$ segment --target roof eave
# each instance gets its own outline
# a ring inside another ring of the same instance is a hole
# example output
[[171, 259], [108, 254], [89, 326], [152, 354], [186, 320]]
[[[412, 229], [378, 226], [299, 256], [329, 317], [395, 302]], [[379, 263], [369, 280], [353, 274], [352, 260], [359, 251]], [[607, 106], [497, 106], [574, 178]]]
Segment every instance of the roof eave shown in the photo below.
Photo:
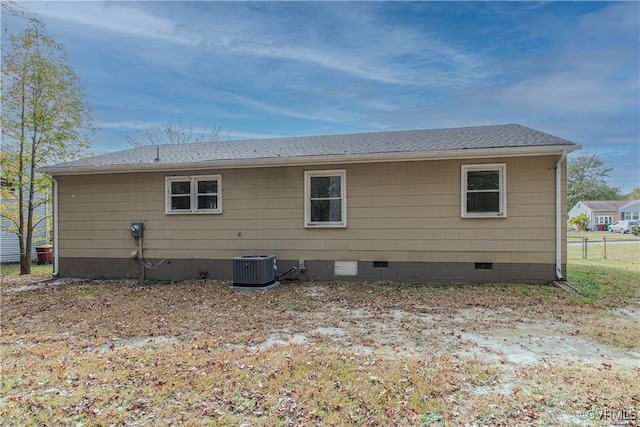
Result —
[[334, 164], [394, 162], [401, 161], [448, 160], [457, 159], [477, 159], [503, 157], [514, 157], [552, 155], [556, 155], [581, 149], [581, 145], [550, 145], [542, 146], [491, 148], [448, 150], [423, 152], [376, 153], [311, 156], [223, 160], [181, 163], [154, 163], [127, 165], [76, 167], [59, 168], [53, 167], [40, 168], [39, 171], [52, 176], [105, 174], [144, 172], [175, 172], [188, 170], [252, 168], [294, 166], [318, 166]]

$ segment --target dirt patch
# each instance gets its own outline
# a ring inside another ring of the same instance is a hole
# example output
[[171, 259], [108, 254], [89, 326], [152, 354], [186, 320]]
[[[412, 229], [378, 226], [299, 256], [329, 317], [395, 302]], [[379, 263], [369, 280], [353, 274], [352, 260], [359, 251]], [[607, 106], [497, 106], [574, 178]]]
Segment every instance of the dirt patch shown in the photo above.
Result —
[[612, 312], [616, 314], [621, 314], [625, 316], [628, 316], [636, 320], [640, 320], [640, 309], [632, 307], [618, 307], [620, 308], [613, 309]]
[[83, 281], [79, 280], [79, 279], [63, 278], [58, 279], [52, 278], [35, 281], [28, 277], [17, 277], [19, 278], [3, 279], [2, 287], [2, 293], [7, 294], [25, 292], [37, 290], [47, 287], [53, 287], [71, 283], [76, 284]]
[[[272, 330], [267, 339], [256, 345], [233, 345], [232, 348], [244, 348], [252, 351], [265, 349], [274, 346], [298, 344], [317, 345], [322, 342], [332, 342], [348, 351], [399, 358], [424, 352], [445, 351], [450, 354], [468, 357], [480, 357], [484, 360], [512, 367], [555, 361], [578, 362], [600, 367], [639, 367], [640, 353], [633, 349], [623, 349], [599, 343], [580, 333], [576, 325], [566, 322], [524, 318], [518, 321], [517, 313], [508, 308], [496, 310], [476, 307], [445, 314], [414, 313], [396, 309], [383, 314], [370, 312], [362, 309], [348, 309], [332, 306], [329, 311], [319, 311], [314, 314], [315, 321], [298, 326], [295, 333], [287, 329]], [[630, 309], [618, 309], [617, 312], [639, 319], [638, 313]], [[322, 289], [317, 289], [309, 295], [318, 298], [322, 293]], [[329, 326], [330, 320], [335, 323]]]
[[263, 342], [255, 346], [251, 346], [245, 347], [252, 351], [261, 350], [274, 346], [279, 345], [304, 344], [310, 340], [304, 335], [300, 334], [285, 334], [281, 332], [274, 332]]
[[152, 348], [166, 343], [178, 341], [178, 337], [166, 336], [141, 336], [137, 337], [114, 338], [103, 344], [96, 347], [99, 352], [108, 352], [123, 349], [131, 349], [143, 347]]
[[534, 321], [535, 322], [519, 323], [512, 329], [494, 329], [488, 334], [461, 333], [462, 338], [473, 344], [460, 351], [463, 353], [476, 354], [515, 365], [534, 364], [541, 362], [574, 361], [599, 366], [609, 367], [615, 365], [630, 367], [637, 367], [640, 360], [640, 353], [632, 350], [626, 351], [599, 343], [579, 334], [574, 325], [562, 322]]

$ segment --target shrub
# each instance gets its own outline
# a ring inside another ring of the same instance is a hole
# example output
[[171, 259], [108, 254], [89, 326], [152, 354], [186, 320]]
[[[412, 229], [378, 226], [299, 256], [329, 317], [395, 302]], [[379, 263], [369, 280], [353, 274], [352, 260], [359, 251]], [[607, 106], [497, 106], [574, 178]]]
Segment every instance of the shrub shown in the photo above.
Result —
[[583, 231], [586, 230], [587, 224], [589, 220], [587, 214], [583, 212], [576, 216], [569, 219], [569, 224], [571, 225], [575, 225], [579, 231]]

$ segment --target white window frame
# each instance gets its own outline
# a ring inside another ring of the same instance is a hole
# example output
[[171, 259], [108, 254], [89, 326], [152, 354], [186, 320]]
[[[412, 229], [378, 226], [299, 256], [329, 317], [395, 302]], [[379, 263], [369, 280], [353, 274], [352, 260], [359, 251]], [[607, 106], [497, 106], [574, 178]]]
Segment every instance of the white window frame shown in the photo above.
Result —
[[[304, 199], [304, 224], [305, 228], [347, 228], [347, 211], [346, 170], [318, 170], [314, 171], [304, 171]], [[340, 190], [341, 210], [341, 220], [337, 221], [327, 222], [311, 221], [311, 177], [334, 177], [339, 175], [340, 179]]]
[[[222, 214], [222, 179], [221, 175], [194, 175], [192, 176], [169, 176], [165, 177], [165, 213], [173, 215], [178, 214]], [[213, 209], [198, 209], [197, 202], [199, 193], [197, 191], [199, 181], [217, 181], [217, 193], [208, 193], [217, 195], [217, 208]], [[190, 208], [178, 210], [171, 209], [171, 198], [172, 200], [171, 185], [174, 182], [184, 182], [186, 181], [190, 182]]]
[[601, 224], [606, 224], [613, 223], [613, 216], [609, 215], [606, 215], [602, 216], [597, 216], [595, 217], [595, 221], [596, 225]]
[[[470, 164], [461, 166], [461, 218], [507, 218], [507, 190], [506, 163], [495, 163], [493, 164]], [[499, 192], [499, 210], [494, 212], [467, 212], [467, 194], [469, 191], [478, 192]], [[499, 174], [499, 188], [496, 190], [468, 190], [468, 172], [479, 172], [477, 171], [488, 172], [497, 171]]]

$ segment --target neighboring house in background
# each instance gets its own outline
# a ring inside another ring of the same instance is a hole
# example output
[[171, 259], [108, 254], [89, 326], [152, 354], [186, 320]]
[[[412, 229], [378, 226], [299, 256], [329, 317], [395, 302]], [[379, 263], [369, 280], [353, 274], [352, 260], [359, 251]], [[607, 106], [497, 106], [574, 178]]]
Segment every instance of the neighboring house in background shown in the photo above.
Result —
[[621, 215], [621, 220], [640, 220], [640, 200], [634, 200], [626, 203], [618, 209]]
[[[10, 221], [4, 218], [0, 218], [0, 224], [1, 228], [0, 233], [0, 263], [12, 263], [20, 261], [20, 253], [18, 237], [14, 232], [8, 231], [12, 225]], [[32, 259], [36, 260], [36, 252], [34, 247], [32, 253]]]
[[[299, 277], [316, 280], [377, 280], [472, 283], [483, 282], [515, 282], [544, 283], [563, 277], [566, 267], [566, 155], [580, 147], [571, 141], [516, 124], [445, 129], [382, 132], [138, 147], [42, 168], [54, 179], [54, 271], [65, 277], [118, 278], [139, 277], [143, 267], [148, 279], [173, 279], [198, 278], [204, 270], [213, 279], [232, 279], [234, 257], [252, 254], [276, 255], [279, 272], [303, 262], [307, 270]], [[142, 223], [144, 238], [132, 238], [134, 223]]]
[[568, 218], [572, 218], [584, 212], [588, 216], [587, 230], [593, 230], [598, 231], [598, 226], [601, 225], [605, 226], [619, 220], [623, 219], [619, 209], [629, 202], [627, 201], [579, 201], [568, 213]]
[[[20, 262], [20, 248], [17, 234], [11, 230], [15, 227], [9, 219], [0, 216], [0, 263], [9, 263]], [[43, 221], [37, 225], [33, 235], [32, 260], [36, 260], [37, 258], [35, 247], [38, 245], [49, 244], [47, 233], [46, 221]], [[48, 205], [44, 204], [37, 207], [34, 212], [35, 216], [42, 217], [47, 215], [49, 210]], [[11, 200], [0, 200], [0, 210], [5, 211], [7, 203], [11, 203]], [[43, 195], [36, 195], [37, 200], [42, 200]]]

